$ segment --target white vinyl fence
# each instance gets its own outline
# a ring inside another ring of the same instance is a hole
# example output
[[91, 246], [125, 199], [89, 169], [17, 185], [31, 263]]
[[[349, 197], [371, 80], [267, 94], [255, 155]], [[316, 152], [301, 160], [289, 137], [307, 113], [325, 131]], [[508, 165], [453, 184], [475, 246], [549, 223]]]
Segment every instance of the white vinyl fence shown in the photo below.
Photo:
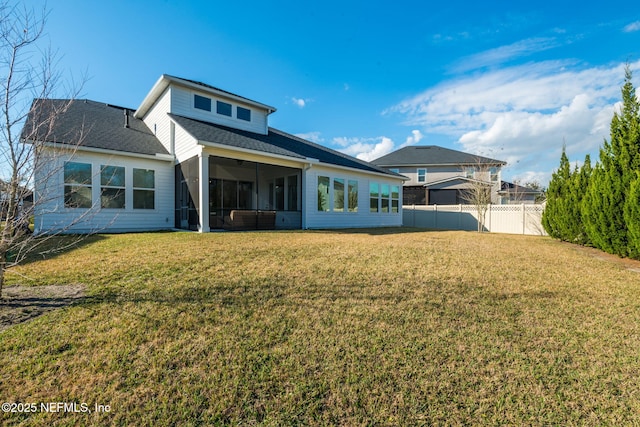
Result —
[[[463, 230], [478, 231], [478, 215], [476, 207], [472, 205], [404, 205], [403, 210], [403, 225], [409, 227], [455, 230]], [[489, 205], [485, 217], [485, 231], [500, 233], [536, 235], [546, 235], [541, 223], [541, 219], [544, 206], [540, 205], [522, 204], [518, 205]]]

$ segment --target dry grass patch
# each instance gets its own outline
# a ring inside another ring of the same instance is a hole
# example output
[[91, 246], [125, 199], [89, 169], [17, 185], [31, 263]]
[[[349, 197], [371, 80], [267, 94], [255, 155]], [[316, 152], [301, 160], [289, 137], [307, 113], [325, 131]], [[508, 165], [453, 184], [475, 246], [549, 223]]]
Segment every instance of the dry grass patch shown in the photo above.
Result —
[[6, 401], [27, 402], [71, 401], [112, 405], [109, 414], [3, 414], [3, 423], [38, 425], [94, 425], [326, 424], [340, 425], [365, 424], [401, 425], [438, 424], [618, 425], [640, 423], [640, 280], [637, 272], [545, 238], [453, 232], [428, 232], [413, 230], [370, 230], [333, 232], [221, 233], [217, 234], [171, 233], [101, 236], [66, 254], [24, 265], [19, 272], [30, 279], [30, 284], [87, 283], [88, 295], [82, 303], [47, 315], [0, 333], [0, 361], [3, 371], [0, 393]]

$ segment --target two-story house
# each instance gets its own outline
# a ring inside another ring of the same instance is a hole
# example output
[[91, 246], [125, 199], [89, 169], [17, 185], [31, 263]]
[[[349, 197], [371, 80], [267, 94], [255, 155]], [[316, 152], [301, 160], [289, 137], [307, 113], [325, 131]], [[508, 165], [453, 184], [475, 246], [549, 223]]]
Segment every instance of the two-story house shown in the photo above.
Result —
[[403, 205], [420, 205], [435, 204], [439, 205], [470, 204], [470, 198], [466, 195], [479, 185], [485, 186], [490, 193], [492, 203], [500, 203], [499, 195], [501, 179], [501, 169], [507, 162], [437, 146], [407, 146], [377, 159], [371, 163], [407, 177], [403, 187]]
[[22, 134], [25, 140], [34, 144], [38, 152], [34, 183], [36, 233], [67, 232], [122, 232], [179, 228], [205, 232], [218, 229], [249, 229], [365, 227], [402, 226], [402, 184], [406, 178], [382, 168], [270, 127], [267, 121], [276, 108], [202, 83], [163, 74], [135, 110], [88, 100], [36, 99]]

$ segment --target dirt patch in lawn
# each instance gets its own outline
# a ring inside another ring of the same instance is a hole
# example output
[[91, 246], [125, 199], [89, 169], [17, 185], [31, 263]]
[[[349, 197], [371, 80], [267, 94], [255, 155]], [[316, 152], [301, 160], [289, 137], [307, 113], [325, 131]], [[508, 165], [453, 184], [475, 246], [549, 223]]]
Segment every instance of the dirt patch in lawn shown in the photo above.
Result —
[[31, 286], [13, 286], [5, 287], [2, 292], [2, 299], [0, 299], [0, 332], [12, 326], [32, 319], [52, 310], [62, 308], [82, 299], [85, 295], [86, 286], [81, 284], [73, 284], [69, 285]]
[[566, 243], [567, 244], [572, 246], [576, 250], [585, 253], [594, 258], [617, 264], [627, 269], [635, 272], [640, 273], [640, 260], [636, 260], [627, 258], [623, 258], [617, 255], [610, 254], [595, 248], [588, 247]]

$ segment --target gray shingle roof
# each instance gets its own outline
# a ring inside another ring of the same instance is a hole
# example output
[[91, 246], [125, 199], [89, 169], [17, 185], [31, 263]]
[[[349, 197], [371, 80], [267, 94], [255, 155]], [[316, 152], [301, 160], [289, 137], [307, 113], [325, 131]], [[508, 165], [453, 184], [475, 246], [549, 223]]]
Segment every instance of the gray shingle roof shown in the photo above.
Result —
[[487, 164], [504, 165], [506, 162], [442, 147], [430, 145], [431, 146], [411, 146], [405, 147], [374, 160], [370, 163], [380, 166], [388, 167], [401, 166], [421, 166], [450, 165], [466, 165]]
[[[87, 147], [132, 153], [152, 155], [169, 153], [142, 120], [133, 117], [133, 110], [88, 100], [40, 99], [36, 99], [22, 133], [22, 138], [35, 139], [40, 141], [75, 145], [79, 142], [80, 147]], [[45, 126], [36, 127], [38, 113], [45, 120], [50, 112], [63, 108], [63, 112], [57, 115], [50, 132]], [[125, 110], [128, 110], [128, 117], [129, 127], [125, 127]], [[68, 107], [64, 108], [67, 103]]]
[[270, 154], [286, 156], [301, 159], [316, 159], [323, 163], [341, 166], [371, 172], [375, 172], [402, 178], [401, 176], [367, 162], [355, 158], [284, 132], [273, 128], [269, 128], [268, 134], [264, 135], [188, 118], [173, 114], [168, 114], [174, 121], [198, 140], [226, 145], [231, 147], [247, 149]]

